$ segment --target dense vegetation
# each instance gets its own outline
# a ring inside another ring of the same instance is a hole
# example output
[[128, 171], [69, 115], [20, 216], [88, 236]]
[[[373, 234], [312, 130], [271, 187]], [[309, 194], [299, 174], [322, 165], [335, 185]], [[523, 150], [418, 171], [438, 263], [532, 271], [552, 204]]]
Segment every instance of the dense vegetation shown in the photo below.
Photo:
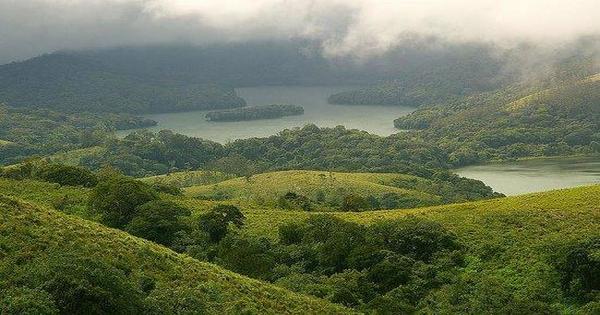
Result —
[[247, 120], [270, 119], [287, 116], [300, 115], [304, 114], [304, 110], [301, 106], [285, 104], [273, 104], [273, 105], [245, 107], [237, 109], [213, 111], [206, 114], [206, 119], [210, 121], [243, 121]]
[[240, 107], [245, 105], [245, 101], [237, 96], [233, 89], [209, 84], [188, 84], [181, 82], [152, 81], [145, 78], [117, 72], [100, 62], [70, 53], [57, 53], [40, 57], [21, 63], [14, 63], [0, 66], [0, 101], [14, 107], [37, 108], [47, 108], [67, 112], [118, 112], [141, 113], [166, 112]]
[[429, 181], [424, 182], [406, 183], [400, 188], [409, 189], [414, 187], [429, 194], [437, 195], [445, 202], [453, 202], [463, 200], [474, 200], [496, 196], [491, 189], [479, 181], [459, 177], [444, 169], [447, 157], [442, 151], [428, 145], [423, 141], [410, 141], [406, 139], [381, 137], [355, 130], [347, 130], [343, 127], [329, 128], [319, 128], [313, 125], [308, 125], [303, 128], [284, 131], [277, 135], [266, 138], [256, 138], [235, 141], [225, 145], [196, 138], [192, 138], [164, 130], [157, 133], [142, 131], [131, 134], [122, 139], [112, 139], [105, 144], [106, 150], [86, 152], [77, 159], [76, 164], [97, 170], [105, 166], [111, 166], [130, 176], [141, 177], [167, 173], [184, 169], [202, 169], [248, 177], [261, 172], [292, 169], [367, 172], [391, 172], [417, 176]]
[[94, 223], [4, 197], [0, 197], [0, 311], [7, 314], [173, 314], [274, 313], [348, 313], [343, 308], [235, 274], [213, 265], [177, 254], [165, 248], [116, 230], [106, 228]]

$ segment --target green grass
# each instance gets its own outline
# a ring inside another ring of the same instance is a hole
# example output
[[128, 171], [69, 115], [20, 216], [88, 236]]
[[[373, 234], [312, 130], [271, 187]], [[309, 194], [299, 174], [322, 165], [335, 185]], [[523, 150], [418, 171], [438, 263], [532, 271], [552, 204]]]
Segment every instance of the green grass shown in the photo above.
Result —
[[185, 171], [172, 173], [168, 174], [142, 178], [141, 180], [148, 183], [154, 183], [167, 184], [182, 188], [199, 185], [208, 185], [220, 182], [233, 178], [234, 176], [214, 171], [201, 171]]
[[[156, 288], [170, 288], [176, 293], [186, 292], [185, 298], [199, 298], [206, 303], [208, 313], [236, 313], [248, 310], [261, 314], [322, 314], [349, 313], [345, 309], [315, 298], [299, 295], [278, 287], [244, 277], [211, 264], [198, 261], [187, 256], [179, 254], [150, 242], [132, 236], [122, 231], [107, 228], [99, 224], [38, 206], [1, 196], [0, 201], [0, 270], [7, 267], [9, 272], [14, 266], [11, 262], [20, 261], [19, 270], [27, 270], [28, 265], [55, 253], [68, 254], [104, 262], [113, 266], [127, 269], [129, 278], [133, 281], [142, 275], [156, 280]], [[7, 279], [1, 279], [0, 284], [6, 283]]]
[[288, 192], [293, 192], [318, 201], [320, 193], [324, 203], [339, 202], [345, 195], [354, 194], [362, 196], [374, 195], [379, 197], [387, 193], [394, 193], [404, 197], [414, 198], [427, 205], [437, 204], [441, 202], [441, 197], [420, 191], [396, 187], [399, 183], [406, 181], [420, 181], [419, 177], [401, 174], [381, 173], [343, 173], [319, 171], [280, 171], [254, 175], [249, 178], [236, 178], [211, 185], [193, 186], [185, 189], [186, 194], [193, 197], [200, 196], [210, 196], [223, 195], [232, 200], [245, 202], [268, 207], [275, 207], [279, 198]]

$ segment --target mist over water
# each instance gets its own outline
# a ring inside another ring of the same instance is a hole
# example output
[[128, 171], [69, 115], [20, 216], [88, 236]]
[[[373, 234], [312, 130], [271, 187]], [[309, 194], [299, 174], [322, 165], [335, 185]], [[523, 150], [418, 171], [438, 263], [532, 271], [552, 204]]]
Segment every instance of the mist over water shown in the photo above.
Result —
[[236, 89], [238, 95], [245, 99], [250, 106], [277, 104], [290, 104], [302, 106], [305, 110], [305, 115], [282, 117], [283, 118], [235, 122], [210, 122], [205, 120], [205, 114], [209, 111], [159, 114], [144, 116], [158, 122], [158, 126], [149, 129], [153, 130], [170, 129], [178, 133], [224, 143], [238, 139], [256, 137], [265, 137], [276, 134], [282, 130], [312, 124], [322, 127], [334, 127], [341, 124], [348, 129], [358, 129], [384, 136], [399, 132], [393, 125], [393, 119], [412, 113], [416, 108], [399, 106], [353, 105], [333, 105], [327, 103], [327, 97], [332, 94], [350, 89], [354, 87], [310, 87], [282, 86], [280, 87], [264, 87], [242, 88]]

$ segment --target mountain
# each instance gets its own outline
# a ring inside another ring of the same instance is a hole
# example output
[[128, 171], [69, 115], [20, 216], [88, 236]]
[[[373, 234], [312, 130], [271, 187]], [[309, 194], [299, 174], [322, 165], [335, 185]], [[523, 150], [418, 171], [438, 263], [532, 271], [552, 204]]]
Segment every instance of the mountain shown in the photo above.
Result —
[[129, 73], [117, 71], [103, 62], [77, 54], [62, 52], [42, 56], [22, 62], [0, 66], [0, 101], [12, 107], [46, 108], [68, 112], [110, 112], [151, 113], [240, 107], [245, 105], [245, 101], [237, 96], [233, 89], [208, 83], [189, 83], [182, 81], [160, 81]]

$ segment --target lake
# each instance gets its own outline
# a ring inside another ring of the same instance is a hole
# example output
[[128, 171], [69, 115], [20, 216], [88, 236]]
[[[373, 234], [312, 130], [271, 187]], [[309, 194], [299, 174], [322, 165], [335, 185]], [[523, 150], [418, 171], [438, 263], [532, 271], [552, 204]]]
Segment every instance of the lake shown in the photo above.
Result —
[[[235, 122], [208, 122], [204, 116], [209, 111], [158, 114], [144, 116], [159, 122], [158, 126], [149, 129], [151, 130], [170, 129], [179, 133], [225, 143], [236, 139], [254, 137], [264, 137], [273, 135], [286, 128], [301, 127], [310, 123], [323, 127], [332, 127], [343, 124], [347, 128], [366, 130], [371, 133], [385, 136], [399, 131], [393, 127], [393, 119], [409, 114], [416, 109], [410, 107], [366, 105], [362, 106], [352, 105], [333, 105], [327, 103], [327, 96], [338, 92], [352, 89], [352, 87], [280, 87], [257, 87], [236, 89], [237, 93], [246, 100], [249, 106], [276, 104], [291, 104], [303, 106], [305, 110], [304, 115], [262, 120]], [[455, 170], [459, 175], [481, 180], [499, 192], [509, 195], [514, 195], [563, 188], [600, 183], [600, 157], [578, 157], [574, 158], [540, 159], [472, 166]], [[120, 132], [125, 135], [131, 131]]]
[[205, 119], [205, 114], [209, 111], [201, 111], [148, 115], [144, 116], [158, 122], [158, 126], [148, 129], [153, 130], [170, 129], [178, 133], [211, 140], [223, 143], [236, 139], [254, 137], [263, 137], [273, 135], [285, 129], [302, 126], [312, 123], [321, 127], [334, 127], [341, 124], [350, 129], [359, 129], [380, 135], [389, 135], [399, 131], [393, 127], [393, 119], [409, 114], [416, 109], [409, 107], [396, 106], [356, 105], [333, 105], [327, 103], [327, 97], [332, 94], [352, 89], [352, 87], [295, 87], [263, 87], [239, 88], [235, 91], [248, 102], [248, 106], [276, 104], [291, 104], [303, 106], [305, 110], [305, 115], [283, 117], [283, 118], [236, 122], [210, 122]]
[[514, 195], [594, 184], [600, 184], [600, 156], [593, 157], [579, 157], [535, 159], [512, 162], [471, 166], [455, 170], [455, 172], [462, 176], [481, 180], [496, 191], [509, 195]]

